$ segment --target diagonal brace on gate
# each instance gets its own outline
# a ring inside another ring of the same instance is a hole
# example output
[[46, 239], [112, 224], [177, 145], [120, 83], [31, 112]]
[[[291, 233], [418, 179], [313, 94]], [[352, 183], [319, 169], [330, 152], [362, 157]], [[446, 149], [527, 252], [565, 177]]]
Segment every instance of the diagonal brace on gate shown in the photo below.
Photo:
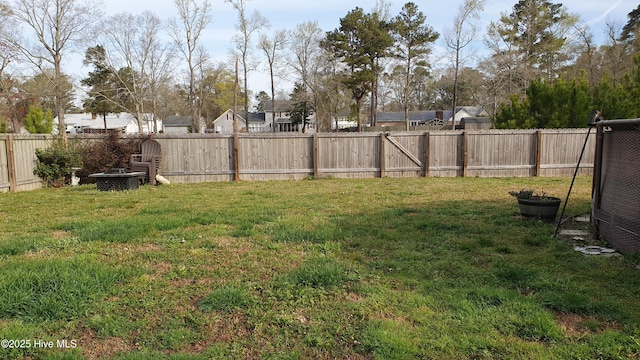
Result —
[[423, 164], [417, 157], [412, 154], [398, 142], [394, 139], [390, 137], [385, 133], [384, 135], [386, 139], [390, 142], [399, 150], [418, 166], [422, 168]]

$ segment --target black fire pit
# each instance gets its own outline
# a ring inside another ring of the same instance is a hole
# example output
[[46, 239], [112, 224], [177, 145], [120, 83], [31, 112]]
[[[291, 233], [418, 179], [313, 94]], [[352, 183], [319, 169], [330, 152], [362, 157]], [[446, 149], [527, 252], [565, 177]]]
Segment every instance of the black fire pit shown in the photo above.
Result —
[[100, 173], [90, 174], [89, 177], [96, 178], [96, 182], [98, 190], [105, 191], [137, 190], [139, 188], [140, 178], [147, 174], [144, 172], [131, 172], [125, 168], [113, 168], [106, 172]]

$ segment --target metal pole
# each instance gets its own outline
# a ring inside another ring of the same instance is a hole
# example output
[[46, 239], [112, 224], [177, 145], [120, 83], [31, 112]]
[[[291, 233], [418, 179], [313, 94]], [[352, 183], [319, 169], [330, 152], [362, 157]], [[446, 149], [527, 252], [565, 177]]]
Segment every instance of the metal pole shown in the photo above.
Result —
[[566, 207], [579, 169], [581, 161], [583, 157], [586, 147], [591, 130], [601, 118], [600, 112], [597, 110], [593, 110], [587, 124], [588, 126], [588, 130], [577, 165], [576, 166], [570, 187], [564, 202], [562, 211], [558, 220], [553, 237], [557, 237], [560, 227], [562, 223], [562, 218], [565, 212]]

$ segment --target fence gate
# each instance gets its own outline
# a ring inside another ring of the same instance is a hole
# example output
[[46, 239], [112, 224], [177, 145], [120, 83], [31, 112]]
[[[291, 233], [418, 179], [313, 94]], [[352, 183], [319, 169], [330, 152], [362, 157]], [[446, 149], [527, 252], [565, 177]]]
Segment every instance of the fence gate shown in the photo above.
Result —
[[[420, 144], [421, 136], [410, 135], [401, 137], [397, 136], [393, 137], [388, 133], [382, 133], [381, 170], [381, 176], [384, 177], [386, 172], [399, 172], [416, 173], [424, 175], [426, 171], [426, 165], [424, 144]], [[407, 144], [402, 144], [404, 139]], [[385, 160], [386, 157], [389, 161]]]

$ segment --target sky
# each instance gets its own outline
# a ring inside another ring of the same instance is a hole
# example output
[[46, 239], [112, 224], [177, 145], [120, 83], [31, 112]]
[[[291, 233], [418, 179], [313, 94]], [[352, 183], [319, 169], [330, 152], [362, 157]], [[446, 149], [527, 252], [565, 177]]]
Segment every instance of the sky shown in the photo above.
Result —
[[[367, 13], [374, 8], [376, 0], [246, 0], [247, 10], [251, 12], [255, 10], [267, 18], [271, 26], [263, 31], [269, 35], [280, 29], [293, 29], [296, 25], [309, 21], [316, 21], [325, 32], [338, 28], [340, 19], [356, 7], [362, 7]], [[591, 27], [595, 42], [602, 45], [606, 38], [606, 22], [617, 24], [621, 28], [627, 21], [627, 14], [638, 6], [639, 0], [552, 0], [553, 3], [562, 3], [570, 13], [579, 15], [583, 23]], [[234, 27], [238, 12], [225, 0], [210, 0], [213, 8], [212, 14], [213, 20], [204, 32], [202, 42], [215, 63], [229, 61], [232, 44], [231, 39], [236, 32]], [[440, 39], [434, 44], [433, 59], [443, 58], [446, 53], [443, 35], [464, 0], [412, 0], [425, 15], [427, 24], [441, 34]], [[146, 10], [150, 10], [163, 20], [176, 16], [173, 0], [103, 0], [104, 10], [107, 16], [125, 12], [132, 14], [138, 14]], [[498, 21], [501, 13], [510, 13], [518, 0], [487, 0], [478, 24], [482, 30], [474, 46], [476, 52], [482, 52], [481, 38], [486, 32], [487, 25], [492, 21]], [[268, 72], [264, 63], [253, 72], [249, 73], [248, 87], [255, 93], [270, 89]], [[82, 66], [79, 61], [72, 60], [67, 66], [80, 78], [86, 76], [90, 69]], [[385, 0], [391, 4], [390, 14], [396, 16], [407, 1]], [[255, 56], [261, 55], [259, 51], [255, 50]], [[254, 38], [254, 44], [257, 39], [257, 34]], [[282, 87], [291, 86], [285, 83]]]

